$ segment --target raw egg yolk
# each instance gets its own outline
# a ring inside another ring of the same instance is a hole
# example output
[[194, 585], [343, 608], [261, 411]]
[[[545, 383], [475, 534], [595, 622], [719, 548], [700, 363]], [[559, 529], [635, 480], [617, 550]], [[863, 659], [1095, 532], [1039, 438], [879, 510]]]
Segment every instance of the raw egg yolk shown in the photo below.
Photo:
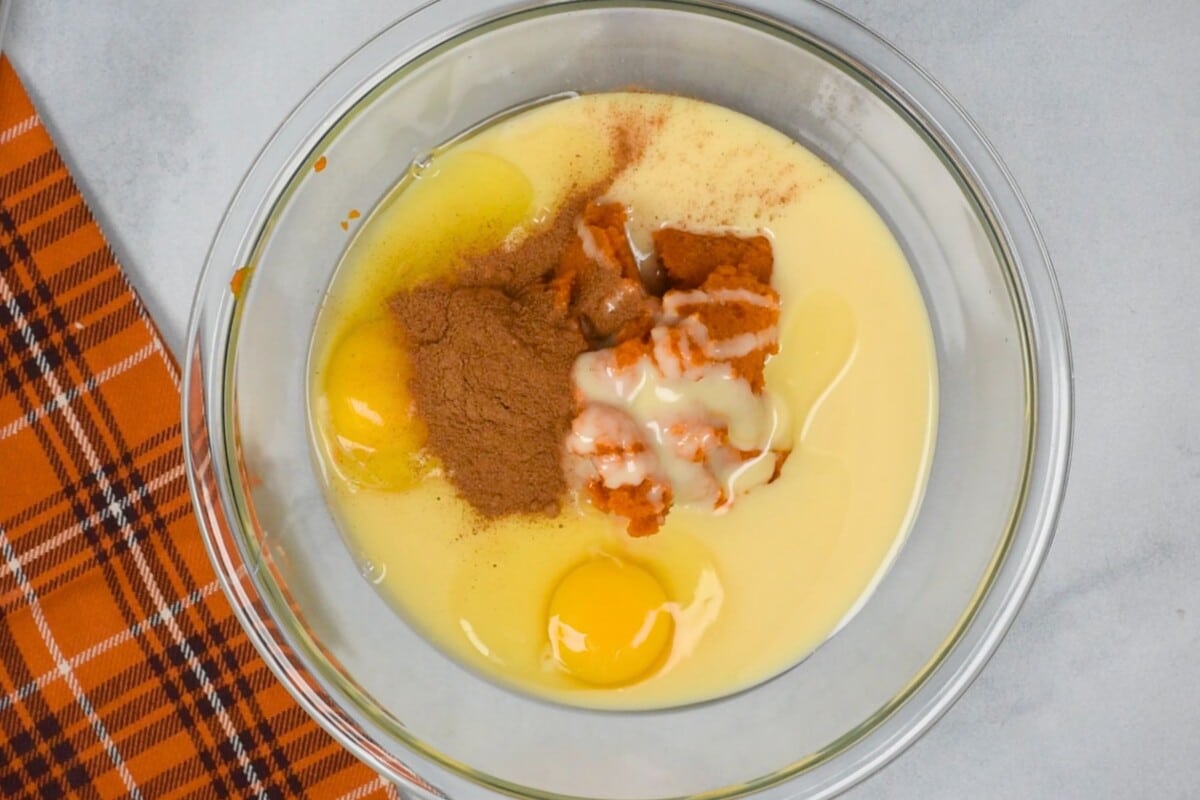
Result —
[[340, 449], [340, 465], [350, 478], [361, 484], [396, 489], [411, 486], [420, 475], [420, 451], [425, 439], [424, 428], [414, 414], [407, 386], [410, 368], [398, 327], [386, 318], [365, 321], [350, 329], [337, 344], [326, 365], [324, 388], [332, 431]]
[[611, 686], [629, 683], [647, 672], [668, 648], [673, 634], [674, 622], [666, 606], [668, 598], [662, 585], [645, 569], [609, 556], [600, 556], [580, 565], [566, 575], [557, 586], [550, 601], [548, 629], [552, 651], [559, 664], [571, 675], [589, 684]]

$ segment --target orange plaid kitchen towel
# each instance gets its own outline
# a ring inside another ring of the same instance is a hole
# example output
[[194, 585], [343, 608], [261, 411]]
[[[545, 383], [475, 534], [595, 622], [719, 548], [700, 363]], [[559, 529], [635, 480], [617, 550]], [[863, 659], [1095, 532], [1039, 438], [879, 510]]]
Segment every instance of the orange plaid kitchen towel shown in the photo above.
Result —
[[0, 796], [340, 798], [396, 797], [396, 790], [356, 760], [310, 720], [260, 659], [233, 616], [205, 554], [189, 498], [181, 450], [178, 369], [123, 274], [8, 61], [0, 58], [0, 665]]

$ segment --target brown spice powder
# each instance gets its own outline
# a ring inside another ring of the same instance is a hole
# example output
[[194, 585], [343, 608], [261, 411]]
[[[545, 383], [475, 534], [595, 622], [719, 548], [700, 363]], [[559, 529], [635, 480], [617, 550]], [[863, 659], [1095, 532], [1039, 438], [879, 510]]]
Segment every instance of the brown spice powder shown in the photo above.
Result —
[[410, 388], [417, 411], [428, 427], [427, 447], [444, 464], [449, 479], [466, 501], [488, 518], [522, 512], [556, 513], [567, 488], [562, 466], [562, 446], [575, 409], [570, 374], [575, 358], [589, 347], [575, 315], [557, 298], [553, 281], [562, 254], [575, 236], [575, 224], [590, 200], [606, 191], [613, 179], [638, 158], [648, 139], [647, 132], [624, 121], [610, 121], [615, 168], [602, 181], [572, 191], [551, 220], [515, 245], [472, 257], [459, 273], [393, 296], [389, 305], [407, 335], [412, 369]]
[[490, 286], [431, 284], [394, 297], [392, 307], [408, 334], [413, 367], [410, 386], [418, 411], [428, 426], [428, 446], [442, 461], [462, 497], [487, 517], [516, 512], [555, 512], [566, 486], [559, 452], [574, 408], [569, 373], [574, 360], [587, 346], [575, 322], [556, 309], [550, 292], [539, 284], [510, 296], [503, 289]]

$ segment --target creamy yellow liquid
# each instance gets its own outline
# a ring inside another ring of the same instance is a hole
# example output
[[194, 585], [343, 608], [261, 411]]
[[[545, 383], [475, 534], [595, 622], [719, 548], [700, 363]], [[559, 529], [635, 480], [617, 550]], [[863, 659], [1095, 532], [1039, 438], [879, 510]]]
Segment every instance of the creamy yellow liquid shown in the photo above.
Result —
[[[929, 325], [915, 281], [893, 236], [863, 197], [814, 154], [771, 128], [727, 109], [684, 98], [612, 93], [558, 101], [504, 120], [437, 156], [421, 178], [394, 195], [371, 216], [341, 265], [313, 338], [311, 404], [317, 454], [327, 478], [329, 499], [354, 552], [369, 566], [369, 577], [406, 619], [445, 652], [499, 682], [559, 702], [605, 708], [652, 708], [699, 701], [746, 688], [798, 663], [852, 615], [891, 561], [915, 513], [930, 459], [936, 412], [935, 366]], [[381, 314], [383, 297], [412, 281], [440, 256], [437, 228], [465, 224], [430, 212], [495, 189], [481, 237], [498, 240], [550, 214], [571, 187], [610, 168], [605, 121], [651, 115], [663, 117], [639, 161], [619, 177], [604, 198], [630, 207], [634, 241], [648, 249], [650, 230], [661, 224], [751, 233], [766, 231], [773, 239], [776, 262], [772, 284], [782, 296], [781, 350], [767, 365], [767, 388], [782, 397], [790, 412], [794, 450], [779, 479], [740, 498], [727, 514], [673, 509], [660, 533], [640, 540], [624, 535], [624, 521], [600, 515], [579, 502], [554, 519], [513, 517], [483, 524], [437, 472], [398, 492], [359, 488], [341, 478], [331, 442], [323, 373], [331, 349], [350, 326]], [[561, 577], [596, 553], [615, 554], [648, 570], [665, 588], [675, 616], [675, 637], [665, 658], [640, 681], [618, 688], [592, 688], [567, 674], [549, 657], [546, 606]], [[449, 178], [439, 185], [439, 162]]]

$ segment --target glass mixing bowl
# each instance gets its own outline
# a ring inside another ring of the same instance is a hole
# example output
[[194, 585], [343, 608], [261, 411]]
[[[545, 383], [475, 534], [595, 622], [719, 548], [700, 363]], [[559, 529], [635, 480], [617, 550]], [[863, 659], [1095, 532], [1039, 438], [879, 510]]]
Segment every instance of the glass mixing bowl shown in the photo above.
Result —
[[[287, 119], [249, 172], [217, 232], [199, 288], [189, 331], [184, 401], [191, 486], [212, 560], [239, 618], [267, 662], [310, 714], [359, 757], [415, 795], [613, 798], [726, 797], [759, 791], [770, 798], [830, 796], [877, 769], [927, 729], [977, 674], [1017, 612], [1049, 545], [1068, 470], [1071, 407], [1069, 349], [1063, 315], [1047, 255], [1025, 205], [1001, 163], [969, 119], [921, 70], [853, 20], [814, 0], [750, 0], [744, 4], [618, 0], [548, 3], [458, 0], [430, 3], [382, 32], [335, 69]], [[305, 387], [311, 327], [348, 238], [338, 224], [350, 208], [369, 210], [427, 150], [505, 109], [555, 93], [597, 91], [632, 86], [699, 97], [749, 114], [802, 141], [845, 175], [873, 202], [907, 252], [927, 306], [937, 347], [940, 417], [931, 476], [908, 541], [869, 601], [849, 623], [807, 659], [774, 680], [725, 699], [673, 710], [628, 713], [596, 712], [544, 703], [499, 687], [466, 670], [415, 634], [371, 587], [371, 566], [347, 548], [326, 507], [310, 452]], [[230, 292], [233, 271], [253, 267], [244, 291]], [[317, 181], [312, 166], [320, 155], [329, 165]]]

